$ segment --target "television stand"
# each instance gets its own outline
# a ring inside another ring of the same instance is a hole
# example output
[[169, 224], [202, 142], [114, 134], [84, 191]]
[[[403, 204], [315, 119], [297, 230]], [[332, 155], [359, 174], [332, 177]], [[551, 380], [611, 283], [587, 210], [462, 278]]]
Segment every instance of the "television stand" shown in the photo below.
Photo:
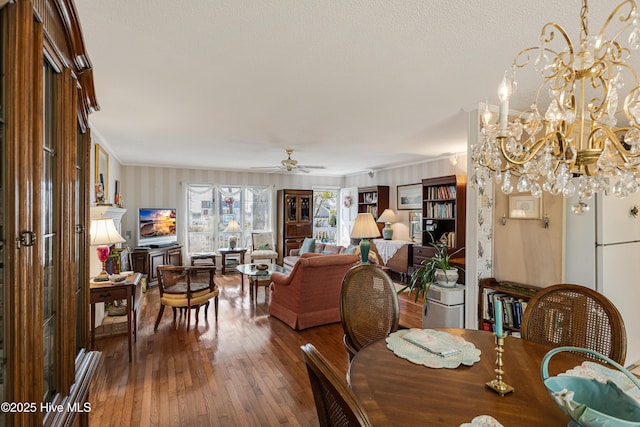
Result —
[[175, 242], [167, 242], [169, 243], [165, 243], [153, 244], [149, 245], [150, 248], [165, 248], [175, 246], [179, 243]]
[[182, 250], [182, 246], [178, 243], [174, 243], [161, 247], [137, 247], [130, 252], [131, 267], [133, 271], [142, 273], [147, 275], [147, 281], [148, 285], [157, 285], [157, 267], [160, 265], [171, 265], [178, 266], [183, 265]]

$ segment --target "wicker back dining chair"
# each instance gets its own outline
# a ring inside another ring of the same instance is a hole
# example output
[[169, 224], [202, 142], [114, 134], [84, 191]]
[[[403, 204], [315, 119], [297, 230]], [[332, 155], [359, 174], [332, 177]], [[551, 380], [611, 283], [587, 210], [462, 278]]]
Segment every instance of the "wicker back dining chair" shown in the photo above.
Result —
[[187, 331], [190, 327], [191, 309], [196, 309], [196, 328], [198, 323], [200, 305], [205, 305], [205, 320], [207, 316], [210, 300], [214, 300], [216, 320], [218, 315], [218, 301], [219, 289], [214, 280], [216, 266], [175, 266], [163, 265], [157, 267], [158, 286], [160, 294], [160, 308], [153, 331], [157, 329], [164, 312], [165, 306], [172, 307], [174, 322], [176, 321], [176, 309], [187, 310]]
[[312, 344], [301, 345], [303, 356], [307, 368], [317, 410], [320, 427], [345, 426], [368, 426], [372, 425], [363, 409], [359, 400], [348, 386], [337, 370]]
[[398, 329], [399, 321], [399, 306], [397, 294], [392, 280], [384, 270], [375, 265], [363, 264], [351, 268], [345, 275], [342, 282], [340, 303], [341, 319], [344, 332], [344, 343], [350, 359], [363, 347], [372, 342], [385, 337]]
[[625, 362], [627, 346], [625, 325], [622, 316], [618, 310], [608, 298], [596, 291], [580, 285], [564, 284], [557, 284], [538, 291], [530, 300], [524, 313], [521, 329], [521, 338], [555, 347], [564, 346], [574, 346], [594, 350], [621, 364]]

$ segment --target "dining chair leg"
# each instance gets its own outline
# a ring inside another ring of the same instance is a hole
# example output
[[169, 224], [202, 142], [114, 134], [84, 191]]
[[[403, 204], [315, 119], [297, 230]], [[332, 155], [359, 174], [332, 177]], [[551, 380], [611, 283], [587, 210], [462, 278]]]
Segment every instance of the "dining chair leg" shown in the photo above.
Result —
[[156, 331], [163, 314], [165, 306], [161, 304], [158, 316], [155, 323], [154, 330], [155, 331]]
[[205, 304], [205, 308], [204, 312], [205, 320], [208, 320], [208, 312], [209, 306], [210, 304], [208, 300]]
[[177, 315], [177, 311], [176, 307], [172, 307], [173, 315], [173, 319], [174, 323], [175, 323]]
[[190, 303], [189, 302], [187, 308], [187, 331], [189, 331], [190, 327], [191, 308]]
[[214, 298], [214, 302], [215, 316], [217, 322], [218, 316], [218, 296], [215, 296]]

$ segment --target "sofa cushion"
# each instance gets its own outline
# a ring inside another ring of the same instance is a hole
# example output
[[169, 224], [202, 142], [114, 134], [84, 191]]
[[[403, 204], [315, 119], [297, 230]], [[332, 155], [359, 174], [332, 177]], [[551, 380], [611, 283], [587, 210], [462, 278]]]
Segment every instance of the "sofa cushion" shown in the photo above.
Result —
[[346, 249], [344, 253], [347, 254], [355, 254], [358, 247], [357, 245], [349, 245]]
[[340, 246], [325, 244], [323, 249], [321, 253], [326, 254], [339, 254], [341, 253], [341, 249], [342, 247]]
[[305, 253], [314, 252], [315, 250], [315, 239], [313, 238], [305, 238], [305, 239], [299, 251], [299, 255], [301, 255]]

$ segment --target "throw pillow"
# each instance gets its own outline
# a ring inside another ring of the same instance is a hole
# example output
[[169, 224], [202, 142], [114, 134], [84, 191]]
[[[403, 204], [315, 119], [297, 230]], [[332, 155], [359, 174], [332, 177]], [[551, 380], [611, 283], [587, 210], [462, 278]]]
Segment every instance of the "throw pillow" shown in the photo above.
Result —
[[258, 250], [270, 250], [272, 249], [270, 244], [269, 243], [265, 243], [258, 246]]
[[299, 251], [299, 255], [301, 255], [304, 253], [314, 252], [315, 246], [315, 239], [313, 238], [305, 238], [305, 239]]
[[356, 248], [358, 248], [358, 246], [354, 245], [349, 245], [345, 251], [345, 254], [355, 254], [356, 252]]

